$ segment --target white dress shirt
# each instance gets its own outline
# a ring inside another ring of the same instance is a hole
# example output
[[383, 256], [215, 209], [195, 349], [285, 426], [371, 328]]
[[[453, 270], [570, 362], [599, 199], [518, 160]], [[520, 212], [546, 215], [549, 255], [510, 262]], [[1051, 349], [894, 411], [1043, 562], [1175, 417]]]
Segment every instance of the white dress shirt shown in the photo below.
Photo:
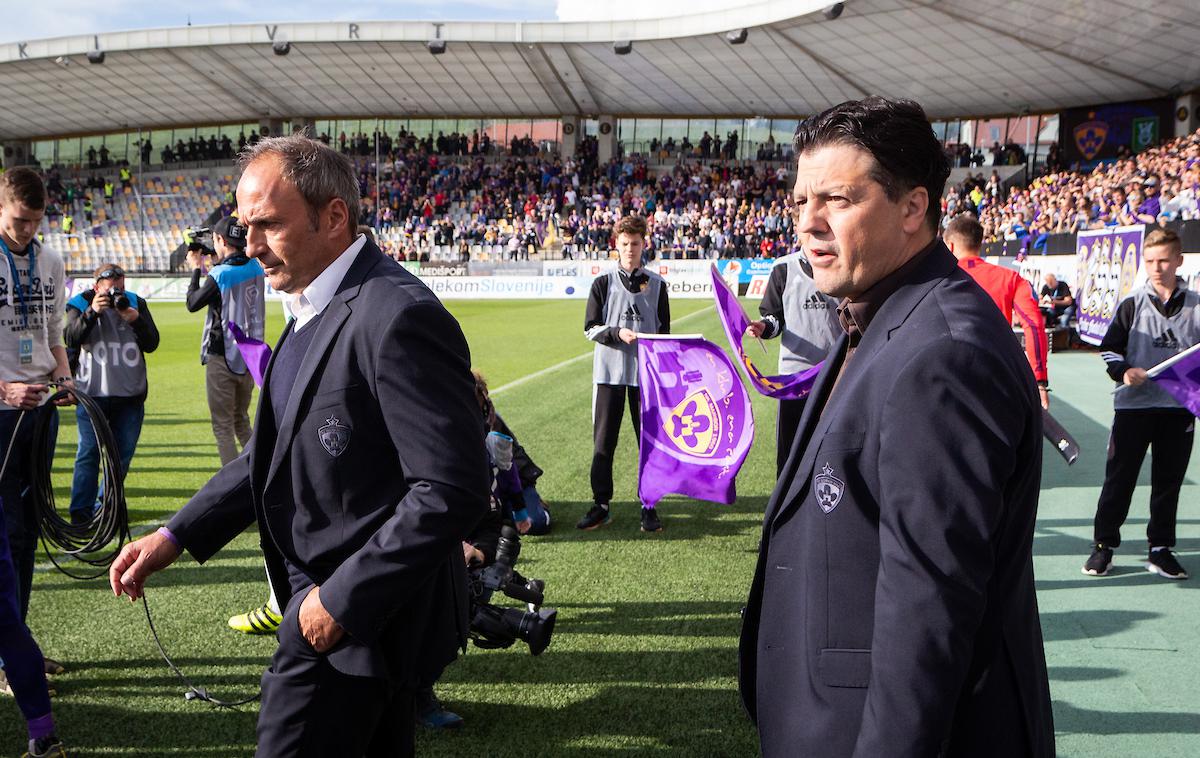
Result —
[[299, 294], [292, 296], [286, 301], [288, 309], [295, 321], [292, 331], [297, 332], [322, 313], [332, 300], [346, 274], [367, 241], [365, 235], [361, 234], [348, 247]]

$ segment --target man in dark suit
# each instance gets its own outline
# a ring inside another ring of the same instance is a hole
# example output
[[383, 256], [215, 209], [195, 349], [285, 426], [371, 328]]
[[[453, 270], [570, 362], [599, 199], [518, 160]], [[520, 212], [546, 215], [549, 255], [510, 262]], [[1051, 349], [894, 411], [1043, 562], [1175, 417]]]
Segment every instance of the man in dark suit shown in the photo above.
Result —
[[1048, 684], [1032, 573], [1031, 548], [1040, 477], [1041, 433], [1036, 384], [1015, 340], [988, 296], [962, 270], [935, 234], [948, 166], [924, 113], [918, 104], [874, 97], [833, 107], [797, 129], [796, 227], [820, 290], [843, 300], [838, 312], [845, 331], [827, 357], [768, 508], [740, 643], [740, 686], [744, 704], [758, 727], [763, 756], [890, 756], [1049, 756], [1054, 752]]
[[316, 140], [296, 136], [261, 140], [240, 157], [243, 171], [237, 191], [241, 219], [248, 229], [247, 253], [261, 262], [271, 286], [290, 295], [291, 321], [268, 366], [251, 444], [242, 455], [221, 469], [160, 531], [126, 546], [110, 569], [113, 592], [140, 598], [146, 577], [172, 563], [184, 549], [202, 563], [256, 520], [270, 580], [284, 611], [277, 650], [265, 675], [258, 731], [258, 756], [391, 756], [412, 754], [411, 691], [419, 680], [452, 660], [467, 636], [466, 589], [461, 543], [488, 508], [488, 472], [481, 415], [476, 404], [467, 345], [458, 325], [428, 289], [363, 236], [355, 236], [359, 190], [351, 161]]

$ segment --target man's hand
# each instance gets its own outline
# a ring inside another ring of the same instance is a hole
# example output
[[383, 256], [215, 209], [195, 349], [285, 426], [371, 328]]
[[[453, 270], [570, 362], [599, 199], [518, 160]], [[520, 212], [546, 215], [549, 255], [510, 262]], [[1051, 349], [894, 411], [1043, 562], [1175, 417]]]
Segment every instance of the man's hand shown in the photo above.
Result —
[[618, 336], [621, 341], [627, 344], [633, 344], [637, 338], [637, 333], [630, 329], [626, 328], [621, 328], [618, 333]]
[[464, 561], [467, 566], [480, 565], [484, 562], [484, 556], [482, 552], [472, 544], [464, 541], [462, 544]]
[[532, 526], [532, 518], [526, 518], [526, 519], [519, 521], [514, 524], [520, 534], [527, 534]]
[[1041, 386], [1039, 385], [1038, 389], [1041, 406], [1044, 410], [1049, 410], [1049, 391], [1047, 387]]
[[[75, 404], [77, 401], [74, 394], [68, 394], [53, 403], [57, 406], [67, 406]], [[69, 391], [75, 389], [75, 384], [73, 379], [68, 377], [59, 382], [60, 389]]]
[[116, 312], [124, 322], [131, 324], [140, 318], [140, 314], [137, 308], [130, 307], [123, 309], [118, 309]]
[[92, 311], [98, 315], [113, 307], [112, 298], [108, 293], [97, 293], [93, 299], [90, 307]]
[[745, 331], [746, 335], [756, 338], [761, 338], [765, 331], [766, 325], [764, 321], [761, 320], [755, 321], [749, 323]]
[[170, 539], [157, 531], [124, 547], [110, 568], [110, 585], [116, 597], [126, 594], [132, 601], [142, 597], [144, 582], [152, 574], [170, 565], [179, 557], [180, 551]]
[[48, 389], [47, 385], [41, 384], [30, 384], [18, 382], [0, 383], [0, 396], [5, 404], [11, 407], [26, 410], [35, 409], [39, 404], [42, 396]]
[[191, 250], [186, 253], [186, 263], [193, 269], [199, 269], [203, 272], [203, 257], [199, 251]]
[[345, 632], [326, 610], [320, 600], [319, 593], [320, 587], [314, 586], [303, 600], [299, 611], [298, 622], [301, 633], [317, 653], [323, 653], [329, 650], [344, 636]]
[[1146, 370], [1142, 368], [1133, 367], [1126, 370], [1123, 376], [1123, 384], [1130, 386], [1139, 386], [1146, 382], [1149, 378]]

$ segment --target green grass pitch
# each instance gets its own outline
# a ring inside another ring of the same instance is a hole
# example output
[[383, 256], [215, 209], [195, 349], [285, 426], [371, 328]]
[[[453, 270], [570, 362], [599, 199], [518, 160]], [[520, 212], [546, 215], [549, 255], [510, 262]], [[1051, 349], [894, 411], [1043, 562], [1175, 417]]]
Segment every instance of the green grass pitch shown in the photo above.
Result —
[[[437, 692], [467, 723], [459, 733], [419, 735], [418, 753], [425, 756], [753, 756], [757, 751], [754, 731], [740, 709], [735, 689], [738, 618], [753, 568], [761, 514], [773, 483], [774, 408], [771, 401], [755, 396], [757, 440], [738, 482], [740, 499], [733, 507], [669, 497], [660, 507], [666, 531], [652, 536], [639, 533], [635, 495], [636, 449], [627, 424], [618, 453], [613, 524], [590, 534], [572, 528], [590, 502], [590, 361], [582, 330], [582, 301], [464, 302], [446, 303], [464, 326], [476, 364], [489, 378], [498, 408], [546, 473], [539, 488], [552, 507], [556, 528], [550, 536], [526, 539], [519, 569], [547, 581], [547, 605], [560, 609], [554, 643], [537, 659], [520, 646], [503, 651], [472, 650], [447, 670]], [[1061, 756], [1200, 755], [1200, 612], [1196, 594], [1200, 578], [1171, 584], [1141, 569], [1148, 477], [1138, 491], [1114, 577], [1096, 581], [1078, 572], [1088, 550], [1091, 516], [1102, 475], [1110, 406], [1109, 385], [1095, 353], [1075, 352], [1052, 355], [1053, 410], [1082, 443], [1082, 460], [1069, 470], [1048, 446], [1035, 560]], [[104, 581], [74, 582], [51, 570], [43, 555], [34, 586], [29, 623], [46, 653], [65, 662], [69, 672], [56, 678], [55, 714], [73, 755], [245, 756], [253, 753], [255, 706], [231, 712], [183, 699], [182, 687], [155, 652], [141, 608], [113, 598]], [[217, 697], [232, 698], [255, 689], [275, 641], [236, 634], [225, 627], [227, 617], [263, 602], [266, 589], [256, 535], [247, 533], [203, 568], [186, 558], [150, 581], [148, 595], [161, 637], [177, 664]], [[150, 358], [150, 388], [145, 429], [127, 483], [131, 520], [141, 531], [161, 523], [207, 480], [218, 465], [198, 358], [202, 314], [188, 314], [180, 303], [153, 306], [163, 345]], [[1199, 471], [1190, 470], [1180, 507], [1180, 558], [1200, 573]], [[673, 302], [675, 332], [700, 332], [723, 345], [716, 315], [704, 300]], [[65, 511], [74, 446], [74, 416], [64, 414], [55, 466], [59, 506]], [[0, 755], [20, 755], [24, 725], [12, 700], [0, 704]], [[282, 327], [281, 310], [271, 303], [271, 337]], [[773, 369], [777, 343], [769, 343], [761, 365]]]

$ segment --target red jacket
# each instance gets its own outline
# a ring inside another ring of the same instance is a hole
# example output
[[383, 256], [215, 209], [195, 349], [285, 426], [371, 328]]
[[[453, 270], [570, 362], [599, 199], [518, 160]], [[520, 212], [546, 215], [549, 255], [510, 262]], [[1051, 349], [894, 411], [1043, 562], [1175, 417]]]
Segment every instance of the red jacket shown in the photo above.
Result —
[[958, 260], [958, 266], [971, 276], [988, 293], [1011, 325], [1014, 311], [1021, 323], [1025, 338], [1025, 351], [1036, 380], [1043, 382], [1048, 382], [1047, 363], [1048, 348], [1043, 316], [1033, 295], [1031, 285], [1016, 271], [989, 263], [976, 255]]

